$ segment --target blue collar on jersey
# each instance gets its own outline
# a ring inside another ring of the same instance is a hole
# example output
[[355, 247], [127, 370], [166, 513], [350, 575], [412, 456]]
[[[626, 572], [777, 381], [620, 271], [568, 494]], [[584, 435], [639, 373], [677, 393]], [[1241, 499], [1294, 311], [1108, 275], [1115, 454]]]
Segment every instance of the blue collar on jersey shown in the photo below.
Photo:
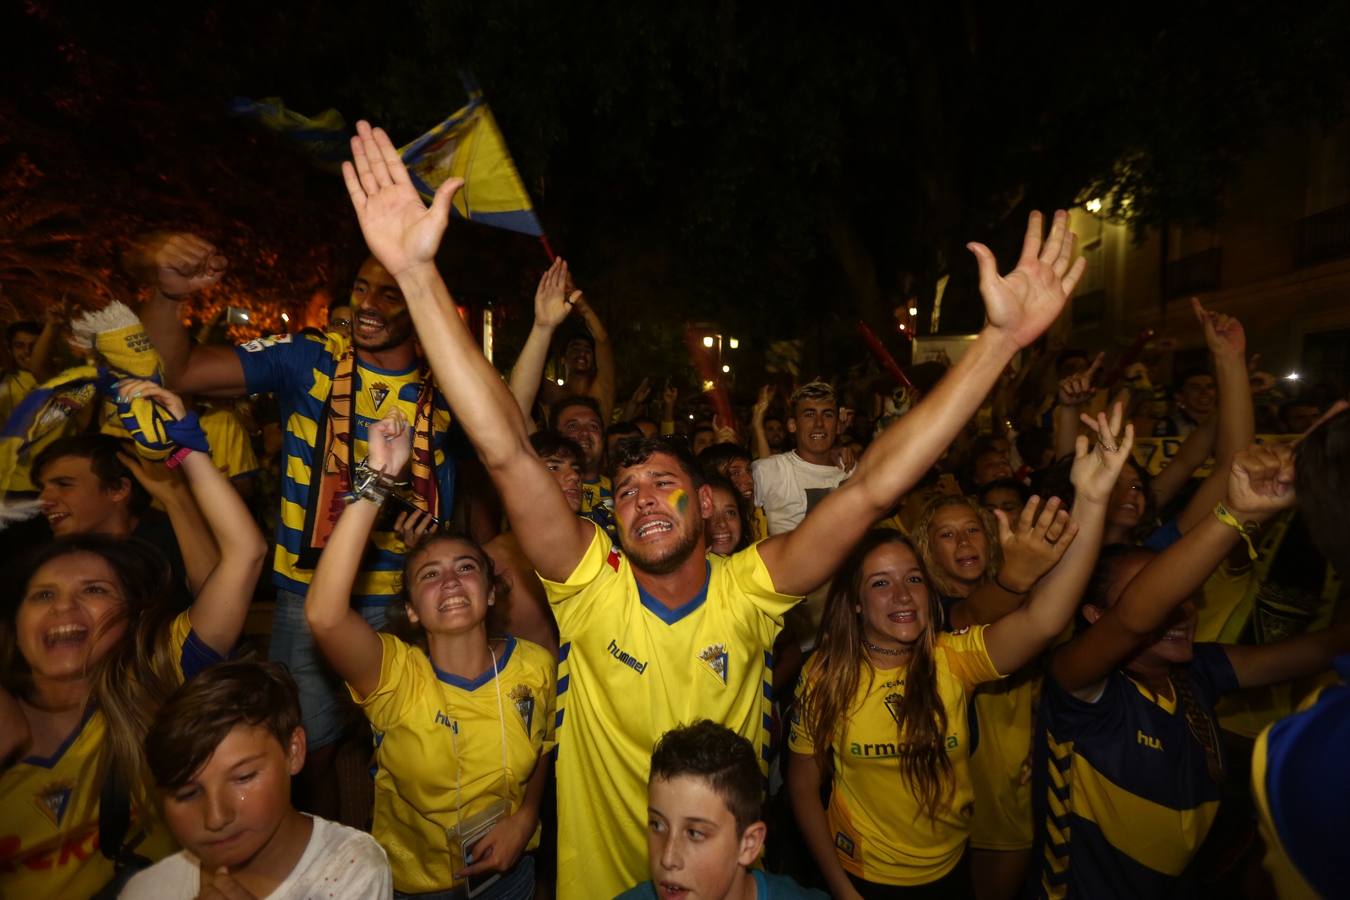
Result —
[[711, 564], [705, 561], [705, 578], [702, 588], [691, 600], [681, 606], [671, 609], [637, 584], [641, 604], [668, 625], [673, 625], [696, 610], [705, 602], [710, 582]]
[[[494, 675], [494, 667], [490, 667], [478, 677], [471, 679], [445, 672], [438, 668], [432, 663], [433, 671], [439, 680], [452, 686], [468, 691], [473, 691], [492, 680]], [[500, 658], [496, 660], [495, 672], [499, 673], [505, 670], [507, 664], [517, 643], [517, 639], [513, 636], [507, 636], [505, 649]]]

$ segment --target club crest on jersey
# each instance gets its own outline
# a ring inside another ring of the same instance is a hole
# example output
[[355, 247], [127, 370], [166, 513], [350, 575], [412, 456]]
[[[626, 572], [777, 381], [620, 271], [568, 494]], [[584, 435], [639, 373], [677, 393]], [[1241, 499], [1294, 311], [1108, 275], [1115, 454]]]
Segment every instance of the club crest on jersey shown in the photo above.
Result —
[[526, 685], [521, 684], [516, 686], [510, 691], [508, 696], [523, 720], [527, 733], [531, 730], [533, 713], [535, 709], [535, 698], [530, 688]]
[[721, 681], [725, 685], [727, 681], [728, 655], [725, 644], [718, 643], [710, 646], [699, 652], [698, 657]]
[[52, 784], [45, 787], [34, 796], [34, 805], [52, 822], [53, 826], [60, 827], [65, 812], [73, 792], [73, 782], [66, 781]]
[[889, 713], [898, 724], [900, 720], [900, 714], [902, 699], [902, 695], [898, 693], [892, 693], [885, 696], [884, 703]]
[[390, 385], [377, 381], [370, 385], [370, 392], [375, 409], [378, 410], [383, 404], [390, 392]]
[[247, 352], [260, 352], [265, 350], [270, 347], [282, 344], [289, 344], [292, 340], [292, 334], [284, 334], [255, 339], [240, 345], [241, 349]]

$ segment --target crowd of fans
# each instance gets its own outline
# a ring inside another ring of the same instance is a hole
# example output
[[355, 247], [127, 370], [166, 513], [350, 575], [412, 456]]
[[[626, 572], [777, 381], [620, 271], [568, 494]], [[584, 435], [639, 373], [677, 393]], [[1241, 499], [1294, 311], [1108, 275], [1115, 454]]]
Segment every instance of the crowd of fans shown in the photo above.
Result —
[[[482, 354], [435, 266], [457, 180], [423, 203], [384, 132], [360, 122], [343, 175], [370, 253], [326, 326], [229, 345], [189, 335], [179, 301], [218, 282], [229, 262], [202, 236], [164, 234], [143, 250], [154, 276], [141, 303], [74, 317], [59, 305], [6, 331], [10, 367], [0, 382], [0, 552], [7, 570], [0, 659], [0, 896], [22, 898], [811, 898], [1344, 896], [1350, 869], [1339, 842], [1350, 824], [1350, 613], [1339, 600], [1350, 561], [1350, 416], [1332, 388], [1285, 396], [1251, 359], [1241, 322], [1192, 302], [1209, 362], [1164, 378], [1161, 361], [1044, 347], [1083, 270], [1065, 214], [1031, 215], [1017, 265], [1003, 275], [988, 248], [972, 243], [987, 323], [958, 359], [915, 366], [905, 387], [845, 376], [765, 389], [729, 417], [644, 380], [620, 403], [611, 336], [560, 258], [540, 278], [529, 337], [505, 378]], [[67, 326], [79, 359], [63, 367]]]

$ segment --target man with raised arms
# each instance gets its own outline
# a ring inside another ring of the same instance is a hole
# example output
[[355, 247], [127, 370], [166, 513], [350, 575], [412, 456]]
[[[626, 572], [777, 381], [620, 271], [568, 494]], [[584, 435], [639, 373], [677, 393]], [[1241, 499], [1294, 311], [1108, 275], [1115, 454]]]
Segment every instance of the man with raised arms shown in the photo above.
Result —
[[543, 578], [561, 633], [558, 723], [558, 895], [562, 900], [611, 896], [644, 878], [648, 867], [642, 837], [650, 750], [658, 736], [682, 722], [709, 717], [766, 749], [771, 646], [785, 612], [803, 595], [825, 581], [864, 532], [929, 468], [971, 416], [1015, 352], [1035, 339], [1056, 318], [1084, 267], [1081, 260], [1070, 266], [1072, 240], [1062, 211], [1043, 242], [1041, 214], [1032, 213], [1018, 268], [1001, 278], [990, 250], [972, 243], [989, 321], [978, 339], [926, 399], [874, 441], [851, 478], [818, 504], [793, 532], [771, 538], [727, 558], [707, 557], [702, 521], [713, 501], [686, 452], [659, 439], [626, 445], [614, 468], [615, 503], [621, 551], [593, 524], [576, 516], [529, 443], [520, 410], [501, 377], [480, 353], [434, 264], [458, 180], [441, 185], [429, 210], [417, 194], [389, 137], [361, 121], [343, 174], [369, 247], [396, 280], [404, 295], [431, 367], [499, 491], [522, 547]]

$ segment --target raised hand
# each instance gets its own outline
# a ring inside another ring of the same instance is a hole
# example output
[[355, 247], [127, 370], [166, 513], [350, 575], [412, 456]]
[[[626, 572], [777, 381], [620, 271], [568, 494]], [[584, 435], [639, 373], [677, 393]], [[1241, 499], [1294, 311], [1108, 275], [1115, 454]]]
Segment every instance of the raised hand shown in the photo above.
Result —
[[1103, 504], [1107, 502], [1124, 465], [1129, 460], [1134, 438], [1133, 423], [1125, 423], [1123, 433], [1121, 427], [1125, 408], [1118, 402], [1112, 406], [1109, 418], [1103, 411], [1094, 418], [1083, 413], [1080, 420], [1097, 435], [1094, 442], [1085, 435], [1077, 436], [1075, 447], [1075, 457], [1069, 476], [1077, 497]]
[[391, 476], [396, 476], [402, 472], [408, 463], [411, 452], [411, 435], [406, 419], [400, 411], [396, 409], [368, 428], [368, 456], [366, 461], [369, 468]]
[[580, 291], [567, 292], [567, 285], [570, 281], [567, 263], [559, 256], [541, 277], [535, 296], [535, 324], [544, 327], [555, 328], [565, 320], [581, 296]]
[[678, 388], [668, 382], [663, 389], [662, 401], [666, 419], [668, 420], [672, 417], [676, 402], [678, 398]]
[[1059, 315], [1085, 269], [1086, 261], [1082, 258], [1072, 261], [1073, 235], [1068, 230], [1068, 214], [1061, 209], [1055, 213], [1049, 235], [1042, 241], [1042, 214], [1036, 210], [1030, 214], [1021, 256], [1015, 269], [1005, 276], [999, 276], [995, 256], [985, 245], [975, 242], [966, 245], [977, 258], [980, 290], [984, 300], [989, 324], [1020, 347], [1025, 347], [1042, 334]]
[[651, 394], [651, 385], [649, 377], [644, 377], [635, 389], [629, 402], [634, 408], [636, 408], [647, 401]]
[[1245, 521], [1265, 518], [1277, 512], [1292, 507], [1295, 501], [1294, 476], [1294, 446], [1289, 444], [1254, 444], [1237, 454], [1230, 469], [1226, 506]]
[[1197, 297], [1191, 297], [1191, 306], [1202, 327], [1209, 350], [1217, 359], [1244, 360], [1246, 346], [1245, 332], [1240, 320], [1218, 312], [1206, 310]]
[[1039, 497], [1033, 495], [1024, 506], [1015, 528], [1010, 525], [1007, 514], [1001, 510], [995, 510], [1003, 559], [997, 578], [998, 584], [1015, 593], [1028, 593], [1036, 582], [1055, 566], [1078, 534], [1079, 524], [1072, 520], [1058, 497], [1052, 497], [1042, 507]]
[[774, 396], [775, 390], [774, 386], [770, 384], [762, 386], [752, 410], [752, 421], [758, 423], [762, 423], [769, 407]]
[[343, 176], [369, 249], [391, 274], [396, 276], [417, 265], [432, 262], [448, 223], [453, 196], [463, 184], [462, 178], [449, 179], [439, 187], [428, 209], [409, 179], [405, 165], [386, 133], [363, 120], [357, 123], [357, 135], [351, 139], [353, 162], [342, 163]]
[[151, 400], [164, 409], [175, 419], [182, 419], [186, 414], [185, 404], [178, 395], [149, 380], [129, 378], [118, 382], [114, 387], [119, 402], [125, 402], [142, 397]]
[[1063, 406], [1074, 407], [1081, 406], [1090, 401], [1095, 392], [1092, 383], [1104, 360], [1104, 353], [1099, 352], [1087, 370], [1067, 377], [1059, 382], [1058, 395], [1059, 403]]
[[228, 261], [213, 244], [193, 234], [179, 233], [154, 236], [135, 253], [153, 273], [159, 292], [169, 299], [178, 299], [185, 295], [210, 287], [219, 281], [228, 267]]
[[152, 498], [167, 506], [190, 492], [179, 468], [171, 468], [161, 463], [148, 461], [131, 452], [119, 451], [117, 457], [124, 464], [136, 480]]
[[712, 425], [714, 430], [714, 441], [717, 443], [737, 443], [737, 435], [734, 424], [730, 425], [722, 421], [718, 415], [714, 414], [712, 421]]

